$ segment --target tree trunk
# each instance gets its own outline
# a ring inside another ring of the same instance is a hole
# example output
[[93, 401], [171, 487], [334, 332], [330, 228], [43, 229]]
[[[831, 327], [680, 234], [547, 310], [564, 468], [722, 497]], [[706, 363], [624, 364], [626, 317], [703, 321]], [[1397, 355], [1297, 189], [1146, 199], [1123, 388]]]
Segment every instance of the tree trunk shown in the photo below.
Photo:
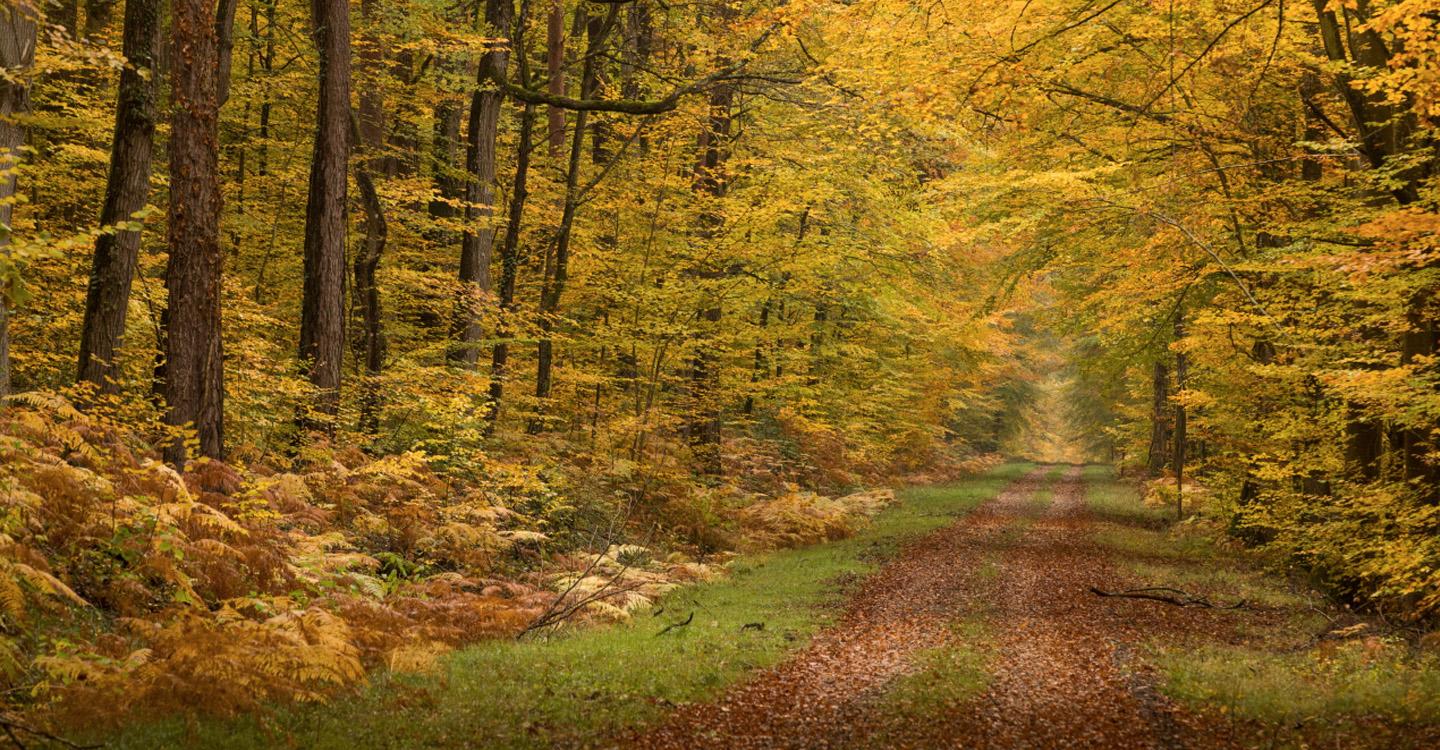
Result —
[[[699, 316], [706, 329], [691, 362], [690, 385], [693, 411], [686, 431], [698, 467], [704, 474], [719, 475], [723, 469], [721, 462], [722, 416], [717, 394], [720, 383], [719, 355], [711, 338], [724, 314], [718, 301], [702, 309]], [[734, 90], [731, 84], [722, 81], [712, 89], [709, 96], [709, 116], [706, 129], [701, 134], [701, 157], [697, 166], [693, 189], [714, 199], [722, 198], [727, 191], [728, 181], [724, 172], [730, 144]], [[705, 209], [701, 214], [699, 233], [702, 237], [713, 238], [719, 233], [723, 219], [717, 214]], [[714, 278], [721, 272], [716, 270], [701, 270], [702, 277]]]
[[[536, 114], [534, 104], [524, 103], [520, 116], [516, 166], [505, 236], [500, 251], [501, 275], [499, 290], [500, 327], [497, 333], [497, 342], [492, 350], [491, 376], [488, 393], [489, 405], [486, 415], [489, 425], [486, 432], [493, 432], [503, 402], [504, 388], [507, 376], [509, 346], [507, 338], [511, 333], [511, 318], [515, 305], [515, 294], [519, 265], [519, 240], [525, 204], [528, 197], [528, 174]], [[523, 86], [530, 85], [530, 74], [523, 35], [529, 12], [529, 0], [521, 0], [518, 13], [513, 27], [511, 47], [515, 52], [517, 66], [516, 81]]]
[[[0, 8], [0, 64], [6, 75], [0, 78], [0, 271], [8, 271], [10, 252], [12, 220], [17, 183], [17, 171], [26, 132], [16, 118], [29, 110], [29, 92], [28, 75], [34, 63], [37, 23], [42, 18], [39, 8], [24, 0], [12, 0]], [[12, 389], [9, 344], [9, 304], [13, 292], [0, 276], [0, 398], [9, 395]]]
[[[547, 87], [548, 93], [558, 96], [565, 95], [564, 63], [565, 45], [564, 35], [563, 2], [559, 0], [553, 0], [547, 19], [547, 70], [548, 76]], [[566, 120], [565, 111], [556, 105], [547, 108], [547, 144], [551, 158], [559, 158], [563, 149]]]
[[[464, 112], [460, 102], [455, 98], [444, 96], [435, 105], [433, 111], [433, 128], [430, 154], [433, 194], [428, 206], [428, 215], [437, 226], [426, 235], [438, 246], [451, 246], [456, 242], [457, 234], [446, 226], [457, 214], [457, 205], [463, 196], [464, 182], [458, 175], [461, 168], [460, 130]], [[441, 62], [441, 67], [458, 73], [460, 66], [453, 61]]]
[[[496, 168], [496, 140], [503, 95], [493, 82], [505, 76], [510, 53], [502, 46], [496, 46], [485, 53], [480, 64], [476, 90], [472, 98], [468, 127], [465, 229], [462, 238], [459, 275], [461, 286], [454, 331], [458, 344], [450, 353], [451, 361], [473, 370], [477, 365], [482, 334], [479, 309], [492, 290], [490, 269], [496, 231], [490, 224], [494, 211]], [[510, 0], [486, 0], [486, 21], [495, 30], [509, 27], [511, 9]]]
[[523, 218], [523, 212], [528, 193], [527, 183], [530, 149], [536, 117], [534, 105], [527, 103], [522, 107], [517, 155], [517, 165], [512, 190], [512, 197], [506, 231], [500, 252], [501, 274], [499, 289], [500, 328], [497, 332], [497, 342], [493, 348], [487, 417], [492, 431], [502, 404], [507, 373], [509, 346], [507, 338], [512, 334], [510, 318], [515, 310], [515, 295], [519, 265], [519, 236]]
[[1152, 377], [1152, 431], [1147, 466], [1149, 476], [1160, 476], [1168, 463], [1169, 430], [1167, 417], [1169, 398], [1168, 392], [1169, 378], [1168, 369], [1163, 361], [1157, 359], [1153, 366]]
[[234, 20], [239, 0], [218, 0], [215, 21], [216, 35], [218, 50], [217, 75], [217, 104], [223, 107], [229, 97], [234, 43]]
[[[1173, 460], [1175, 471], [1177, 498], [1176, 503], [1177, 519], [1183, 518], [1184, 507], [1183, 488], [1187, 448], [1187, 411], [1182, 400], [1177, 400], [1174, 406], [1174, 437]], [[1176, 351], [1175, 361], [1177, 398], [1183, 396], [1183, 392], [1187, 386], [1188, 372], [1188, 355], [1182, 348]], [[1177, 310], [1174, 326], [1175, 341], [1182, 347], [1185, 334], [1183, 311]]]
[[[122, 48], [127, 64], [121, 73], [107, 187], [99, 224], [104, 228], [133, 221], [134, 215], [145, 207], [148, 198], [156, 116], [156, 58], [161, 30], [161, 0], [126, 0]], [[79, 352], [78, 380], [94, 384], [101, 393], [118, 393], [115, 356], [125, 332], [127, 308], [141, 240], [140, 229], [123, 228], [96, 237]]]
[[117, 3], [116, 0], [86, 0], [85, 37], [94, 38], [108, 27], [113, 17], [114, 8]]
[[387, 140], [385, 116], [381, 82], [383, 64], [380, 41], [376, 33], [380, 0], [363, 0], [362, 5], [367, 41], [360, 56], [362, 86], [359, 98], [359, 116], [355, 135], [363, 157], [355, 162], [354, 171], [365, 215], [361, 248], [353, 262], [354, 294], [360, 308], [362, 323], [358, 349], [365, 376], [361, 386], [358, 427], [363, 432], [374, 432], [378, 426], [379, 390], [376, 380], [383, 368], [386, 345], [381, 317], [382, 310], [376, 274], [389, 235], [383, 206], [374, 183], [374, 175], [386, 171], [387, 161], [383, 155], [383, 147]]
[[299, 351], [300, 360], [317, 392], [314, 407], [317, 418], [312, 426], [331, 433], [335, 427], [333, 418], [338, 412], [344, 342], [344, 299], [347, 179], [350, 138], [350, 43], [349, 6], [347, 0], [312, 0], [313, 35], [319, 54], [319, 96], [316, 132], [309, 181], [304, 248], [304, 276]]
[[[220, 196], [218, 166], [218, 80], [219, 50], [213, 6], [205, 0], [173, 0], [172, 19], [174, 36], [170, 160], [170, 188], [168, 237], [169, 253], [165, 282], [169, 302], [162, 321], [164, 336], [163, 390], [168, 407], [166, 422], [173, 426], [189, 426], [198, 433], [200, 455], [213, 457], [223, 456], [223, 355], [221, 317], [222, 256], [219, 243]], [[184, 465], [189, 453], [184, 441], [175, 440], [166, 445], [166, 459], [177, 465]]]
[[[542, 287], [539, 309], [539, 323], [542, 333], [537, 349], [536, 397], [540, 399], [549, 398], [553, 380], [553, 340], [550, 336], [568, 278], [568, 269], [574, 220], [579, 204], [579, 183], [588, 111], [576, 111], [568, 159], [561, 221], [556, 233], [552, 271]], [[587, 22], [588, 41], [581, 75], [581, 99], [588, 99], [594, 96], [596, 89], [595, 60], [618, 13], [619, 5], [611, 5], [606, 18], [591, 16]], [[539, 430], [539, 421], [532, 423], [532, 430]]]

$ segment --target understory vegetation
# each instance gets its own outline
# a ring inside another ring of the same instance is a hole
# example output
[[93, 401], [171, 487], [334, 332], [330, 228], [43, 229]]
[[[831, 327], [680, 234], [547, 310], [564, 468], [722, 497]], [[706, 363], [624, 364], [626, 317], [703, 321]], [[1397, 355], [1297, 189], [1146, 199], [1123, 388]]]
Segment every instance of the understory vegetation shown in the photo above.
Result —
[[[846, 590], [892, 555], [907, 541], [952, 522], [1031, 469], [1027, 464], [1005, 464], [967, 481], [912, 489], [856, 536], [834, 543], [748, 556], [733, 564], [726, 579], [676, 589], [614, 627], [572, 630], [549, 637], [483, 643], [439, 660], [423, 673], [380, 673], [363, 693], [321, 706], [283, 708], [255, 717], [195, 724], [178, 719], [133, 728], [111, 741], [118, 749], [191, 745], [219, 748], [263, 747], [274, 736], [311, 748], [469, 747], [477, 736], [498, 747], [545, 747], [562, 741], [585, 742], [653, 721], [678, 705], [711, 698], [733, 682], [805, 645], [810, 634], [832, 622]], [[926, 701], [968, 695], [983, 679], [974, 660], [937, 655], [934, 674], [916, 687], [942, 683], [947, 689]]]
[[1176, 642], [1162, 634], [1154, 635], [1153, 655], [1166, 694], [1208, 713], [1208, 719], [1253, 742], [1282, 733], [1286, 746], [1312, 736], [1319, 743], [1326, 737], [1344, 742], [1349, 733], [1406, 724], [1426, 726], [1440, 723], [1440, 652], [1428, 641], [1417, 644], [1412, 633], [1366, 619], [1324, 600], [1298, 569], [1291, 580], [1274, 575], [1275, 561], [1228, 544], [1203, 522], [1172, 525], [1163, 506], [1144, 502], [1131, 484], [1112, 479], [1107, 468], [1087, 468], [1087, 505], [1106, 523], [1094, 536], [1110, 553], [1135, 586], [1172, 586], [1222, 605], [1244, 604], [1224, 630], [1200, 642]]

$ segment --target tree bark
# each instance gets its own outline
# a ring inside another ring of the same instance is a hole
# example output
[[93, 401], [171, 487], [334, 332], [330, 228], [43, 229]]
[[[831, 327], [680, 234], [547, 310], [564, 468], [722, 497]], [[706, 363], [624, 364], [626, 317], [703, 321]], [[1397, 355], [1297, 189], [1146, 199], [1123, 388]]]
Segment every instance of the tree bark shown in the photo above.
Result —
[[17, 188], [17, 171], [26, 132], [16, 118], [29, 110], [29, 73], [34, 64], [37, 24], [41, 17], [40, 9], [26, 0], [12, 0], [0, 8], [0, 64], [6, 75], [0, 78], [0, 398], [9, 395], [12, 389], [9, 333], [10, 298], [13, 293], [8, 281], [14, 198]]
[[[547, 19], [547, 90], [551, 95], [562, 96], [565, 92], [564, 61], [565, 48], [563, 12], [563, 3], [559, 0], [553, 0]], [[563, 149], [566, 120], [565, 110], [553, 105], [547, 108], [547, 141], [550, 157], [559, 158]]]
[[[717, 300], [701, 310], [699, 316], [706, 329], [691, 362], [690, 385], [692, 400], [692, 412], [686, 431], [698, 467], [704, 474], [717, 475], [723, 471], [721, 460], [722, 416], [717, 394], [720, 383], [719, 353], [710, 339], [723, 316], [723, 310]], [[701, 153], [692, 189], [716, 200], [727, 193], [728, 180], [725, 174], [725, 163], [729, 156], [734, 88], [728, 81], [715, 84], [709, 95], [709, 119], [700, 139]], [[699, 233], [702, 237], [712, 238], [719, 234], [723, 220], [721, 216], [707, 209], [701, 213]], [[701, 276], [714, 277], [721, 271], [702, 269]]]
[[[528, 175], [536, 115], [534, 104], [525, 103], [522, 107], [519, 125], [516, 168], [513, 179], [510, 203], [505, 235], [500, 250], [501, 276], [498, 290], [500, 315], [497, 342], [492, 349], [491, 377], [488, 390], [489, 402], [486, 419], [490, 422], [486, 432], [493, 432], [503, 403], [509, 355], [509, 344], [507, 338], [512, 333], [510, 319], [515, 309], [515, 294], [519, 265], [519, 241], [524, 209], [528, 196]], [[516, 78], [522, 87], [530, 84], [530, 75], [523, 33], [528, 20], [530, 0], [520, 0], [519, 10], [513, 26], [511, 49], [515, 52], [517, 66]]]
[[[121, 73], [107, 187], [99, 224], [105, 228], [133, 221], [134, 215], [145, 207], [148, 198], [156, 118], [156, 58], [161, 31], [161, 0], [126, 0], [122, 47], [127, 63]], [[101, 393], [118, 393], [116, 353], [124, 336], [128, 304], [141, 240], [141, 231], [126, 227], [96, 237], [80, 344], [78, 380], [94, 384]]]
[[347, 0], [312, 0], [313, 35], [319, 54], [319, 96], [316, 131], [309, 180], [304, 249], [304, 278], [299, 347], [299, 358], [317, 392], [314, 407], [317, 419], [307, 426], [333, 433], [335, 416], [338, 412], [345, 336], [343, 311], [348, 158], [350, 149], [350, 40], [349, 7]]
[[[579, 204], [579, 182], [588, 112], [576, 112], [567, 166], [562, 215], [556, 234], [551, 273], [542, 286], [539, 310], [539, 323], [542, 333], [537, 348], [537, 372], [535, 393], [538, 399], [549, 398], [553, 380], [553, 340], [551, 336], [567, 280], [574, 220]], [[593, 16], [586, 21], [588, 43], [582, 68], [581, 85], [581, 98], [593, 97], [596, 87], [595, 60], [618, 14], [619, 5], [612, 5], [604, 18]], [[532, 423], [532, 431], [540, 428], [539, 421]]]
[[1158, 358], [1153, 365], [1152, 376], [1152, 431], [1147, 466], [1149, 475], [1153, 477], [1161, 475], [1168, 463], [1169, 429], [1167, 416], [1169, 399], [1168, 391], [1169, 379], [1168, 367]]
[[[1174, 405], [1174, 435], [1173, 460], [1174, 464], [1177, 496], [1176, 503], [1177, 519], [1183, 518], [1184, 507], [1183, 490], [1187, 448], [1187, 411], [1183, 401], [1179, 400], [1187, 386], [1188, 372], [1188, 355], [1182, 348], [1176, 351], [1175, 362], [1177, 399]], [[1176, 343], [1182, 346], [1185, 333], [1183, 310], [1177, 310], [1174, 325], [1174, 335]]]
[[[161, 371], [169, 425], [192, 427], [198, 434], [200, 455], [220, 458], [223, 454], [223, 356], [221, 314], [222, 256], [218, 238], [221, 203], [218, 169], [218, 90], [219, 50], [213, 5], [205, 0], [173, 0], [173, 53], [172, 112], [170, 145], [169, 254], [165, 282], [169, 302], [162, 320], [165, 359]], [[185, 441], [175, 440], [166, 445], [166, 459], [179, 466], [189, 458]]]
[[365, 217], [362, 225], [363, 237], [360, 251], [353, 260], [354, 294], [361, 312], [361, 332], [358, 349], [365, 376], [361, 386], [358, 427], [363, 432], [373, 432], [378, 426], [380, 395], [376, 379], [382, 372], [386, 348], [379, 289], [376, 276], [388, 237], [388, 227], [383, 206], [374, 182], [374, 175], [386, 173], [387, 161], [382, 152], [386, 141], [386, 121], [381, 82], [384, 67], [377, 29], [380, 0], [363, 0], [361, 7], [365, 22], [366, 43], [360, 56], [360, 73], [362, 81], [356, 137], [363, 157], [355, 162], [354, 169]]
[[[468, 127], [466, 160], [467, 172], [465, 216], [465, 230], [462, 236], [459, 275], [461, 286], [454, 331], [457, 345], [450, 353], [451, 361], [473, 370], [477, 366], [482, 332], [478, 310], [493, 289], [490, 269], [496, 231], [490, 224], [494, 211], [496, 168], [496, 143], [499, 116], [505, 95], [492, 84], [495, 79], [505, 77], [509, 54], [504, 46], [496, 46], [486, 51], [480, 63], [476, 90], [472, 97]], [[491, 28], [498, 30], [509, 28], [511, 9], [510, 0], [486, 0], [486, 19]]]

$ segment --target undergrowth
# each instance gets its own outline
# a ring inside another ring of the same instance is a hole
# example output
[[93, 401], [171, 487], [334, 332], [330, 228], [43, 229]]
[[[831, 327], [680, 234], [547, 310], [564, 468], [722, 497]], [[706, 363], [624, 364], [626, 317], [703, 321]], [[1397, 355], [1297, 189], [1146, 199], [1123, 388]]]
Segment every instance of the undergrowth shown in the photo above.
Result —
[[1227, 542], [1219, 530], [1200, 519], [1174, 524], [1165, 520], [1169, 509], [1142, 502], [1136, 488], [1115, 478], [1103, 466], [1086, 469], [1088, 506], [1106, 525], [1095, 537], [1139, 586], [1172, 586], [1223, 603], [1245, 601], [1246, 609], [1236, 611], [1231, 637], [1237, 643], [1178, 646], [1152, 643], [1152, 654], [1162, 678], [1162, 688], [1171, 698], [1277, 728], [1375, 718], [1403, 722], [1440, 723], [1440, 656], [1417, 648], [1405, 638], [1383, 632], [1344, 613], [1324, 614], [1316, 595], [1264, 569], [1265, 557]]
[[676, 705], [706, 699], [754, 669], [777, 662], [786, 652], [803, 646], [814, 631], [832, 621], [842, 591], [895, 552], [904, 541], [947, 524], [995, 494], [1030, 468], [1010, 463], [971, 480], [904, 491], [901, 503], [885, 510], [860, 534], [834, 543], [747, 557], [732, 564], [730, 578], [672, 591], [649, 613], [613, 627], [570, 631], [547, 640], [491, 641], [453, 653], [433, 674], [379, 674], [364, 692], [323, 707], [284, 705], [264, 715], [190, 722], [174, 719], [132, 728], [109, 741], [116, 748], [176, 747], [243, 748], [281, 744], [320, 749], [439, 747], [471, 747], [481, 740], [486, 747], [544, 747], [567, 737], [595, 739], [654, 720]]

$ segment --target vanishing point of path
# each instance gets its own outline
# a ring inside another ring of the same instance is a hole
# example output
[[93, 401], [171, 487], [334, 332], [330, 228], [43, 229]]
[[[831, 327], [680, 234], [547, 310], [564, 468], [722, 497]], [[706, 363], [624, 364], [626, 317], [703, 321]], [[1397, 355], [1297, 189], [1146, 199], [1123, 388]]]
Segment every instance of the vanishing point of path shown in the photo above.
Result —
[[[808, 648], [710, 702], [681, 707], [662, 725], [619, 742], [620, 746], [650, 748], [855, 748], [880, 747], [1031, 748], [1205, 748], [1230, 746], [1229, 739], [1200, 731], [1201, 723], [1158, 693], [1136, 647], [1154, 635], [1224, 631], [1226, 613], [1095, 597], [1090, 586], [1113, 586], [1127, 578], [1108, 559], [1110, 553], [1091, 540], [1096, 523], [1086, 508], [1080, 467], [1039, 467], [967, 517], [907, 545], [897, 558], [859, 585], [838, 624], [818, 634]], [[916, 659], [937, 646], [967, 647], [964, 623], [979, 624], [989, 679], [977, 696], [923, 717], [895, 711], [882, 699], [895, 680], [915, 668]]]

